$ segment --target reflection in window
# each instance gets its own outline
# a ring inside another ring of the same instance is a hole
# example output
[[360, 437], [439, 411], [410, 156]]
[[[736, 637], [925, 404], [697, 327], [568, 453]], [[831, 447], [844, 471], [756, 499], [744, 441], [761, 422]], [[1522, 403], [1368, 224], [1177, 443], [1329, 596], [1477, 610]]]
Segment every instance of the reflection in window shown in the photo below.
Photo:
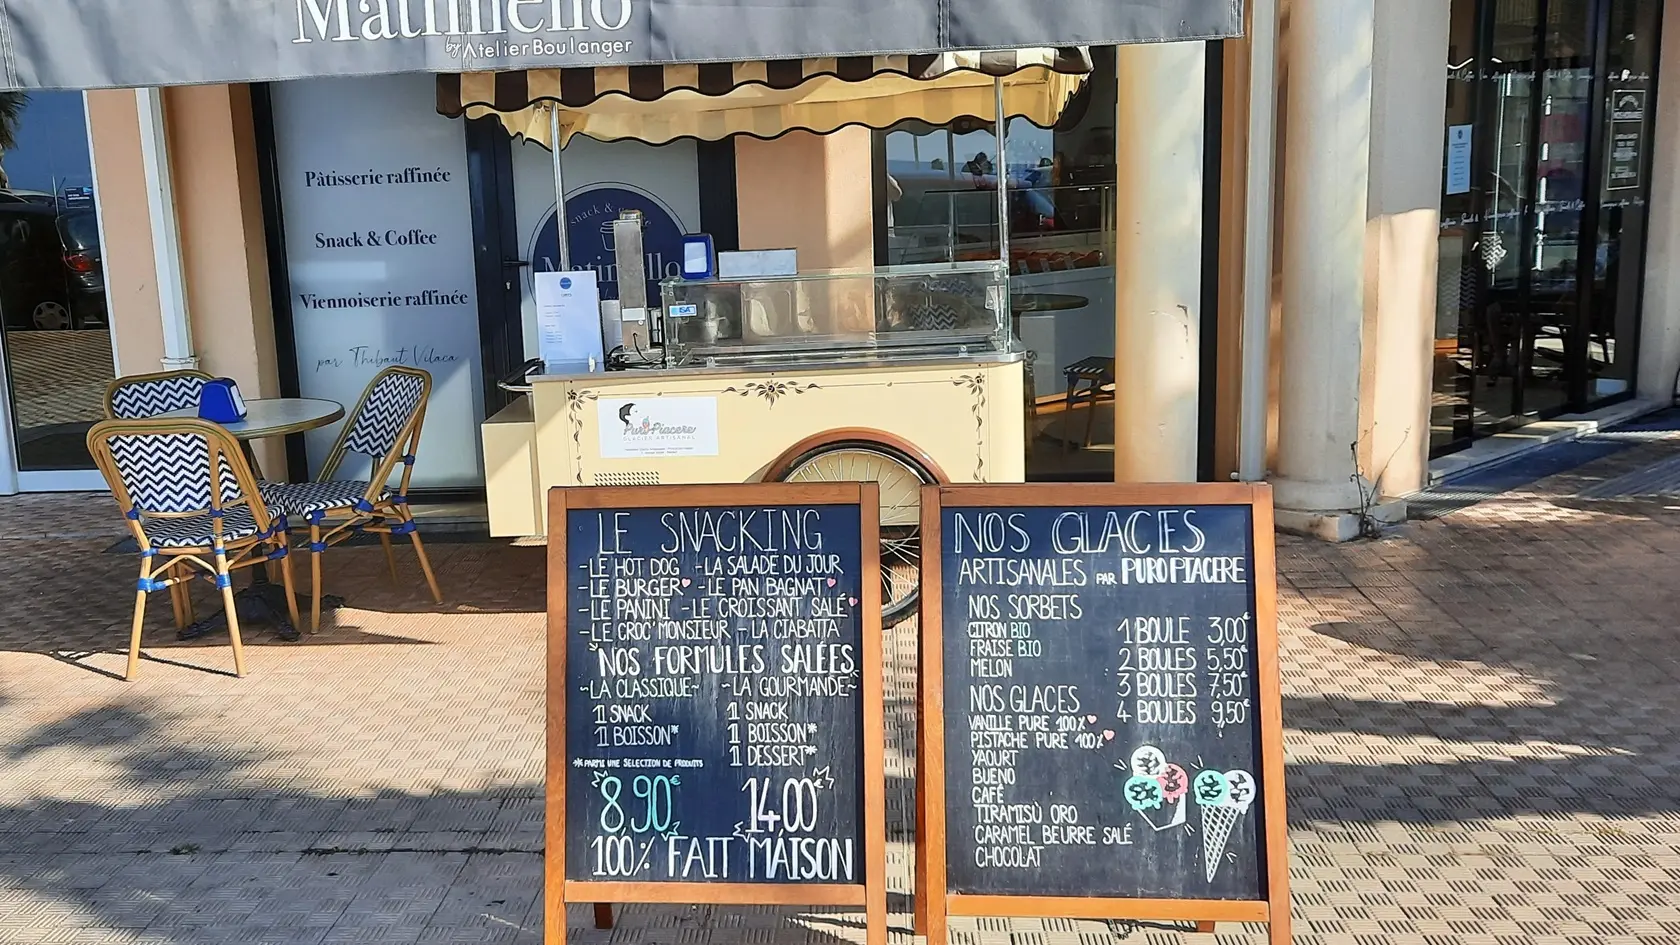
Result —
[[1432, 449], [1441, 453], [1535, 418], [1589, 408], [1632, 393], [1647, 212], [1649, 145], [1654, 109], [1658, 5], [1631, 0], [1503, 0], [1497, 5], [1454, 0], [1449, 43], [1445, 151], [1441, 216]]
[[0, 312], [20, 470], [92, 468], [84, 441], [87, 429], [103, 416], [103, 395], [114, 373], [85, 106], [80, 92], [0, 92]]
[[[1093, 48], [1093, 72], [1053, 128], [1040, 128], [1021, 118], [1009, 121], [1006, 130], [1012, 309], [1017, 334], [1029, 352], [1027, 475], [1033, 480], [1112, 478], [1114, 441], [1112, 385], [1085, 375], [1093, 358], [1113, 360], [1114, 344], [1113, 208], [1114, 204], [1116, 83], [1114, 49]], [[887, 226], [877, 256], [893, 266], [998, 258], [997, 150], [993, 123], [972, 119], [938, 127], [910, 120], [881, 133], [877, 151], [886, 158], [876, 172]], [[1067, 401], [1070, 379], [1078, 389], [1071, 409]], [[1085, 396], [1094, 383], [1098, 396]]]

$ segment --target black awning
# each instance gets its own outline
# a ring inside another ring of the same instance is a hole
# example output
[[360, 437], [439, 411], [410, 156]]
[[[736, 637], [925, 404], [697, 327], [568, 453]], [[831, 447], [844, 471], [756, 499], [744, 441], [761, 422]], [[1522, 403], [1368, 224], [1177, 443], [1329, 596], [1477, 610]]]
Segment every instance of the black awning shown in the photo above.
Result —
[[930, 54], [954, 51], [1088, 45], [1222, 38], [1241, 32], [1241, 0], [5, 0], [0, 5], [0, 87], [74, 89], [258, 81], [305, 77], [423, 72], [449, 73]]

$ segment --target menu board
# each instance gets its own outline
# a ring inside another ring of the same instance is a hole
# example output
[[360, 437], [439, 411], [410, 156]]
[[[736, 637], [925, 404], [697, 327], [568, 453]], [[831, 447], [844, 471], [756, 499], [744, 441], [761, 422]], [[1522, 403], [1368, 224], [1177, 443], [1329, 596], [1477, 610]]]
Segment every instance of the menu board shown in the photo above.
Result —
[[602, 883], [863, 884], [865, 876], [865, 574], [863, 511], [855, 504], [758, 504], [572, 508], [565, 513], [565, 674], [564, 710], [565, 880]]
[[1253, 509], [1248, 505], [943, 506], [939, 521], [946, 885], [951, 894], [1194, 900], [1267, 899], [1257, 649], [1258, 636]]

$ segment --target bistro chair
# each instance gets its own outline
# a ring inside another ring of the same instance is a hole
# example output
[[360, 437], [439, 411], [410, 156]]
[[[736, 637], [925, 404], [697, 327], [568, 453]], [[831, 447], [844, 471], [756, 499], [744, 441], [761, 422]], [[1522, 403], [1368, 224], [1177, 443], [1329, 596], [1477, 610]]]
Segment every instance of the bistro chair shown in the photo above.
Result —
[[[406, 535], [410, 538], [434, 601], [442, 603], [442, 595], [410, 510], [407, 494], [431, 385], [429, 372], [395, 365], [384, 369], [372, 379], [338, 438], [315, 481], [301, 484], [262, 483], [265, 500], [295, 525], [298, 520], [309, 525], [312, 587], [311, 632], [318, 632], [322, 597], [321, 553], [363, 531], [379, 535], [393, 580], [397, 577], [391, 537]], [[367, 458], [371, 472], [367, 479], [336, 479], [351, 453]], [[389, 482], [399, 462], [403, 466], [394, 493]]]
[[[1114, 358], [1093, 356], [1079, 360], [1063, 369], [1066, 387], [1064, 422], [1071, 425], [1074, 410], [1082, 403], [1088, 405], [1084, 435], [1079, 444], [1081, 448], [1089, 448], [1099, 402], [1106, 400], [1113, 401], [1116, 396], [1114, 386], [1116, 382]], [[1067, 450], [1072, 451], [1075, 445], [1069, 430], [1064, 429], [1064, 443]], [[1087, 386], [1080, 390], [1081, 382]]]
[[237, 570], [279, 560], [294, 624], [297, 620], [285, 519], [271, 516], [237, 440], [220, 426], [194, 419], [101, 420], [87, 435], [88, 447], [111, 489], [138, 543], [141, 562], [125, 679], [133, 680], [138, 667], [145, 607], [151, 591], [170, 590], [177, 629], [191, 623], [190, 582], [198, 576], [214, 584], [222, 594], [237, 676], [245, 675], [243, 651], [230, 575]]
[[112, 419], [137, 419], [153, 417], [176, 410], [198, 407], [204, 385], [213, 378], [209, 374], [194, 370], [181, 370], [121, 377], [112, 381], [107, 388], [105, 406], [106, 417]]

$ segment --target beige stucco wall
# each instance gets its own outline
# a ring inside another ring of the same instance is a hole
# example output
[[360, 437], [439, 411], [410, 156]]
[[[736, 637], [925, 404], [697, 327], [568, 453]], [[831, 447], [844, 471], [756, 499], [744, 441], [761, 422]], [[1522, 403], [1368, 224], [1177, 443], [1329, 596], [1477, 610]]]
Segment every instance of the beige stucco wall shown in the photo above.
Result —
[[867, 128], [847, 128], [826, 137], [798, 131], [770, 141], [741, 137], [736, 144], [738, 218], [741, 249], [797, 248], [801, 270], [868, 268], [874, 264], [872, 138]]
[[1202, 273], [1200, 248], [1204, 225], [1203, 184], [1205, 43], [1128, 45], [1117, 51], [1115, 297], [1116, 372], [1114, 478], [1123, 482], [1194, 482], [1198, 475]]
[[1385, 496], [1405, 495], [1427, 485], [1445, 101], [1451, 0], [1384, 0], [1376, 4], [1372, 53], [1372, 113], [1366, 237], [1365, 318], [1360, 391], [1360, 467]]
[[1650, 211], [1638, 371], [1638, 394], [1665, 404], [1674, 397], [1676, 376], [1680, 371], [1680, 159], [1680, 74], [1680, 2], [1670, 2], [1665, 6], [1653, 137], [1649, 145], [1652, 153]]
[[[1293, 151], [1321, 146], [1312, 139], [1337, 127], [1336, 122], [1290, 119], [1288, 91], [1293, 73], [1287, 39], [1297, 3], [1281, 0], [1273, 212], [1274, 329], [1271, 350], [1267, 468], [1276, 470], [1281, 430], [1304, 421], [1279, 409], [1284, 389], [1303, 386], [1320, 388], [1313, 395], [1357, 403], [1357, 471], [1375, 483], [1381, 495], [1398, 496], [1417, 490], [1427, 482], [1432, 357], [1442, 140], [1444, 134], [1445, 62], [1451, 0], [1375, 0], [1367, 26], [1369, 59], [1338, 63], [1350, 102], [1362, 99], [1354, 93], [1356, 72], [1369, 70], [1368, 122], [1369, 148], [1349, 149], [1364, 166], [1346, 168], [1343, 177], [1365, 176], [1365, 227], [1354, 259], [1362, 259], [1356, 341], [1349, 349], [1360, 365], [1356, 375], [1343, 374], [1342, 391], [1325, 390], [1333, 375], [1322, 364], [1288, 363], [1280, 331], [1284, 321], [1285, 259], [1291, 248], [1281, 209], [1291, 197], [1286, 177]], [[1222, 337], [1220, 364], [1234, 364], [1242, 342]], [[1319, 279], [1324, 262], [1298, 268], [1296, 277]], [[1234, 310], [1221, 319], [1221, 330], [1241, 330]], [[1240, 251], [1221, 253], [1226, 265], [1240, 265]], [[1347, 456], [1346, 440], [1324, 449]], [[1241, 226], [1242, 220], [1226, 217], [1221, 226]], [[1246, 110], [1246, 93], [1236, 106]]]
[[196, 352], [206, 371], [233, 378], [253, 396], [278, 396], [272, 311], [268, 291], [268, 274], [248, 86], [217, 85], [170, 89], [166, 96], [187, 289]]
[[[176, 197], [194, 345], [204, 371], [235, 379], [248, 397], [280, 396], [253, 119], [248, 85], [215, 85], [170, 89], [166, 94]], [[257, 445], [259, 461], [271, 476], [278, 477], [283, 468], [281, 441], [269, 440]]]
[[[253, 120], [248, 86], [211, 85], [168, 89], [164, 97], [188, 304], [195, 350], [205, 371], [235, 379], [248, 398], [280, 394]], [[107, 274], [119, 365], [126, 375], [161, 370], [163, 333], [136, 97], [131, 90], [88, 93], [89, 120], [98, 173], [97, 190], [104, 217]], [[258, 456], [268, 474], [278, 475], [283, 468], [279, 443], [259, 444]]]
[[129, 90], [88, 91], [86, 98], [96, 178], [95, 184], [105, 242], [104, 261], [110, 315], [115, 336], [117, 363], [124, 373], [145, 373], [160, 370], [164, 350], [144, 172], [142, 164], [139, 121], [135, 93]]

